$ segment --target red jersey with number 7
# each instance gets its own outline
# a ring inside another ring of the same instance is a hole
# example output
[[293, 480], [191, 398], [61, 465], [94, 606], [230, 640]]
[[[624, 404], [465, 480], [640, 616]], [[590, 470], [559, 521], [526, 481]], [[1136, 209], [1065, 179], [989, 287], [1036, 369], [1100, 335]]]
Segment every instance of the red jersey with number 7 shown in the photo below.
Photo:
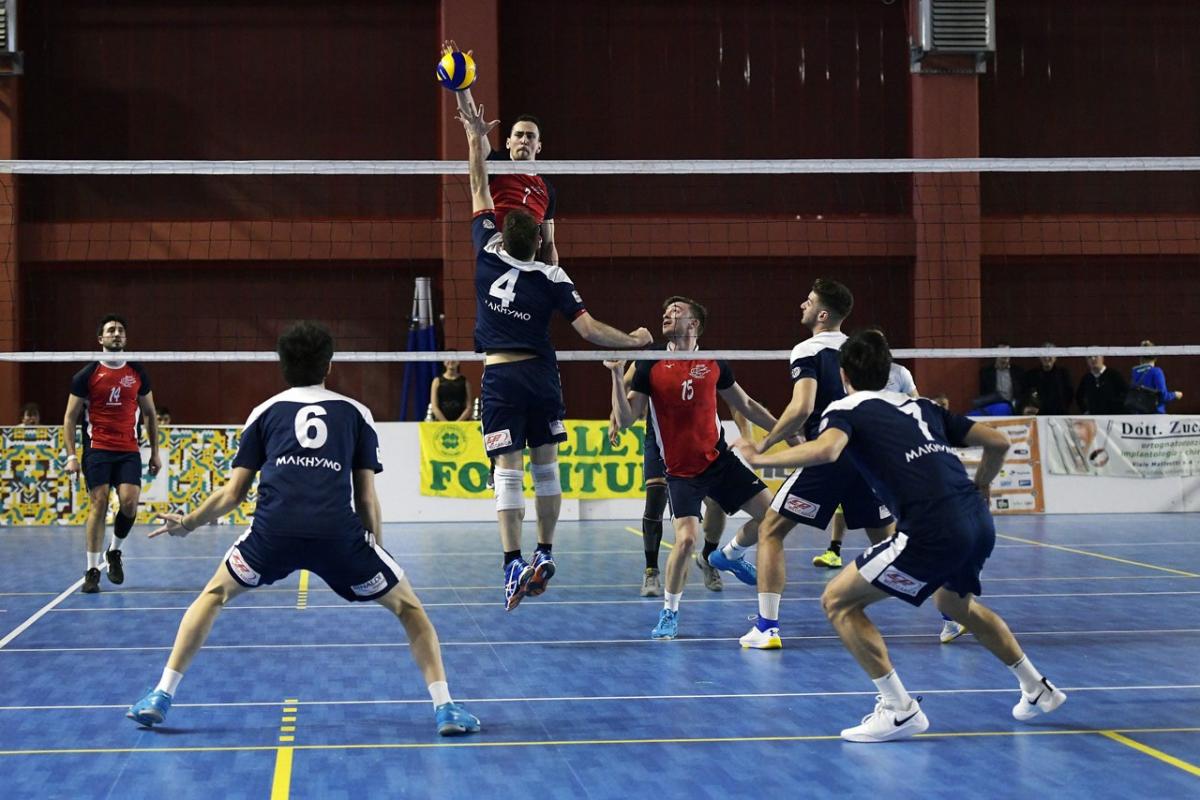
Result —
[[634, 391], [647, 395], [652, 409], [653, 432], [659, 445], [668, 475], [676, 477], [693, 477], [703, 473], [727, 446], [717, 411], [717, 393], [735, 384], [734, 372], [725, 360], [700, 360], [637, 361], [631, 387]]
[[135, 362], [124, 362], [116, 367], [93, 361], [73, 376], [70, 390], [72, 395], [83, 398], [85, 405], [84, 448], [118, 452], [138, 452], [137, 432], [140, 413], [137, 399], [151, 392], [150, 380], [142, 366]]
[[[529, 214], [540, 224], [547, 220], [554, 220], [556, 198], [553, 186], [536, 174], [498, 174], [490, 177], [489, 186], [493, 201], [497, 227], [502, 230], [505, 215], [511, 210], [522, 210]], [[511, 160], [507, 151], [493, 151], [488, 161], [506, 161]]]

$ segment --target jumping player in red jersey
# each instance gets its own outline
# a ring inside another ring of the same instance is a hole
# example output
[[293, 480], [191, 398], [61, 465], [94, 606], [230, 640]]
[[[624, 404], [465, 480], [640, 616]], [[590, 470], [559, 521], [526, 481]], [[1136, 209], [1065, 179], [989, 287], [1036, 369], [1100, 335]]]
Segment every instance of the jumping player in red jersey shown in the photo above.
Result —
[[[555, 227], [554, 223], [556, 196], [553, 186], [543, 178], [535, 174], [499, 174], [490, 176], [489, 183], [494, 205], [497, 229], [502, 230], [505, 216], [511, 210], [521, 210], [533, 217], [540, 227], [541, 245], [536, 259], [549, 265], [559, 265], [559, 257], [555, 242]], [[506, 140], [504, 150], [492, 150], [488, 156], [488, 161], [535, 161], [542, 148], [541, 125], [537, 117], [526, 113], [517, 117]], [[474, 104], [470, 88], [454, 93], [460, 112], [469, 113]], [[443, 43], [443, 54], [457, 51], [458, 47], [452, 40]]]
[[[90, 363], [73, 376], [64, 421], [64, 439], [67, 456], [66, 472], [77, 475], [82, 469], [89, 491], [90, 508], [87, 523], [87, 568], [81, 589], [83, 593], [99, 593], [101, 557], [107, 562], [109, 579], [114, 585], [124, 582], [121, 545], [134, 523], [140, 494], [142, 466], [138, 442], [139, 418], [145, 421], [150, 448], [149, 473], [155, 476], [162, 467], [158, 449], [158, 426], [149, 377], [141, 365], [110, 355], [107, 359]], [[108, 314], [100, 321], [97, 331], [98, 342], [107, 354], [118, 354], [125, 349], [127, 334], [126, 319], [116, 314]], [[114, 524], [114, 537], [107, 551], [102, 551], [104, 524], [111, 488], [117, 488], [119, 505]], [[82, 463], [76, 455], [76, 429], [82, 413], [85, 417]]]
[[667, 486], [676, 539], [668, 560], [664, 604], [651, 638], [672, 640], [677, 636], [679, 606], [701, 523], [701, 503], [709, 496], [729, 514], [743, 509], [752, 517], [723, 548], [711, 551], [709, 565], [731, 572], [749, 586], [757, 583], [755, 567], [744, 560], [745, 551], [757, 543], [758, 525], [769, 510], [771, 495], [764, 483], [727, 448], [717, 413], [717, 394], [733, 409], [765, 429], [773, 429], [777, 420], [737, 384], [727, 362], [693, 356], [708, 316], [706, 308], [691, 298], [674, 296], [665, 300], [661, 331], [669, 340], [668, 349], [690, 354], [686, 360], [637, 361], [628, 399], [623, 377], [624, 361], [605, 361], [611, 373], [613, 414], [620, 429], [627, 428], [651, 406], [653, 430], [666, 468]]

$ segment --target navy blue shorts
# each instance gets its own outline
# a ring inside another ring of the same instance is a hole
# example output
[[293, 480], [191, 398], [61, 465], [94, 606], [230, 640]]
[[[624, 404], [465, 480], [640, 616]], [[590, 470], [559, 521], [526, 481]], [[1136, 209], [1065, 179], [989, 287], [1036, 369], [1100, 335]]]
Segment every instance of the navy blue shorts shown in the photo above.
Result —
[[961, 596], [982, 594], [980, 573], [994, 546], [995, 531], [991, 515], [980, 495], [935, 500], [925, 508], [906, 515], [904, 529], [856, 557], [855, 563], [862, 577], [878, 588], [912, 605], [919, 606], [942, 585]]
[[523, 361], [485, 367], [481, 389], [481, 401], [485, 451], [489, 457], [521, 450], [528, 444], [530, 448], [566, 441], [567, 437], [563, 421], [565, 414], [558, 368], [540, 357]]
[[843, 454], [836, 462], [797, 470], [781, 486], [772, 501], [771, 508], [790, 520], [823, 530], [827, 528], [834, 513], [839, 505], [843, 508], [846, 527], [850, 529], [887, 527], [893, 520], [891, 513], [869, 487], [847, 454]]
[[766, 487], [762, 480], [730, 450], [724, 450], [700, 475], [688, 478], [667, 475], [668, 496], [673, 519], [688, 517], [701, 517], [701, 507], [705, 497], [711, 498], [728, 514], [733, 514]]
[[644, 443], [644, 453], [643, 464], [645, 481], [665, 478], [666, 474], [665, 464], [662, 458], [656, 435], [648, 419]]
[[141, 487], [142, 465], [140, 452], [123, 452], [89, 449], [84, 452], [82, 465], [85, 480], [89, 490], [103, 485], [116, 486], [123, 484], [129, 484]]
[[368, 601], [377, 599], [387, 593], [403, 579], [404, 571], [381, 546], [375, 543], [373, 535], [365, 532], [361, 536], [332, 538], [310, 538], [258, 534], [251, 527], [233, 545], [226, 554], [225, 564], [230, 574], [238, 583], [251, 588], [272, 584], [298, 570], [305, 569], [319, 576], [340, 596], [349, 601]]

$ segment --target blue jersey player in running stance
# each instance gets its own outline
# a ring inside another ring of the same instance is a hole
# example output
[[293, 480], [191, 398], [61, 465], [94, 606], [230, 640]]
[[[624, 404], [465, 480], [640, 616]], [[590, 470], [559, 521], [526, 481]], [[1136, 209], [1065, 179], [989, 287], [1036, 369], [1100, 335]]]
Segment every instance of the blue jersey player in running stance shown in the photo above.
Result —
[[[494, 479], [505, 576], [505, 608], [512, 611], [524, 597], [540, 595], [555, 572], [552, 548], [554, 531], [561, 507], [561, 487], [557, 457], [557, 444], [566, 440], [565, 414], [555, 352], [549, 336], [549, 322], [556, 311], [567, 317], [578, 334], [590, 343], [609, 348], [645, 347], [653, 341], [646, 327], [627, 334], [592, 318], [565, 270], [536, 260], [541, 235], [537, 220], [523, 211], [513, 210], [505, 215], [502, 232], [497, 230], [493, 201], [487, 178], [488, 134], [498, 123], [483, 120], [483, 107], [464, 102], [457, 116], [467, 133], [473, 213], [472, 236], [477, 255], [475, 281], [477, 304], [474, 349], [486, 353], [481, 399], [485, 450], [495, 461]], [[538, 544], [530, 563], [521, 555], [521, 536], [525, 507], [523, 491], [523, 449], [529, 445], [537, 514]]]
[[[835, 462], [845, 451], [871, 487], [897, 516], [897, 532], [860, 555], [853, 564], [830, 582], [822, 597], [823, 608], [842, 641], [881, 692], [875, 710], [857, 726], [841, 731], [842, 738], [854, 742], [878, 742], [915, 736], [928, 728], [928, 719], [897, 677], [881, 634], [865, 614], [866, 606], [892, 596], [918, 606], [932, 595], [939, 610], [967, 628], [994, 655], [1008, 665], [1020, 683], [1021, 697], [1011, 713], [1022, 722], [1058, 708], [1067, 698], [1034, 668], [1003, 619], [974, 599], [981, 593], [979, 574], [994, 546], [995, 532], [987, 502], [990, 483], [998, 473], [1010, 443], [1003, 433], [948, 412], [930, 401], [884, 390], [892, 358], [885, 339], [878, 331], [864, 331], [848, 339], [840, 348], [840, 367], [849, 395], [827, 406], [818, 438], [775, 454], [759, 454], [752, 443], [738, 442], [739, 450], [752, 465], [804, 467]], [[983, 457], [972, 482], [951, 447], [983, 446]]]
[[450, 699], [437, 633], [402, 569], [379, 543], [382, 516], [373, 478], [382, 469], [372, 414], [363, 404], [324, 388], [333, 353], [333, 339], [326, 327], [303, 321], [289, 328], [278, 340], [278, 352], [288, 389], [255, 408], [244, 427], [229, 482], [190, 514], [164, 514], [164, 524], [149, 534], [183, 536], [237, 507], [248, 494], [256, 473], [262, 472], [252, 527], [233, 544], [207, 586], [185, 613], [159, 684], [131, 707], [126, 716], [147, 728], [164, 721], [184, 672], [201, 648], [223, 606], [246, 590], [275, 582], [302, 568], [319, 575], [337, 594], [350, 601], [376, 601], [396, 614], [406, 631], [413, 657], [423, 674], [434, 705], [438, 731], [442, 736], [478, 732], [480, 721]]

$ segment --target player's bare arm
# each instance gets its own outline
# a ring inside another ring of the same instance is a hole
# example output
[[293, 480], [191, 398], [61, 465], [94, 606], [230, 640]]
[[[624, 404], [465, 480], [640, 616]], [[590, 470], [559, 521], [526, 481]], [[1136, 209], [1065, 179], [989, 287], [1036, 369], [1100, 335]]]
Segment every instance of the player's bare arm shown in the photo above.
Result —
[[732, 386], [718, 392], [731, 409], [758, 425], [765, 430], [772, 430], [777, 423], [776, 418], [763, 406], [757, 401], [750, 397], [736, 381]]
[[484, 117], [484, 106], [471, 106], [460, 109], [456, 117], [463, 125], [469, 145], [469, 172], [474, 214], [495, 208], [488, 183], [487, 158], [491, 150], [487, 135], [499, 124], [499, 120], [487, 122]]
[[555, 227], [553, 219], [545, 220], [541, 223], [542, 244], [540, 252], [540, 260], [545, 263], [553, 265], [559, 265], [559, 256], [556, 245], [554, 235]]
[[1006, 434], [987, 425], [976, 423], [969, 429], [964, 441], [968, 446], [982, 446], [983, 452], [974, 480], [976, 486], [985, 499], [990, 498], [990, 484], [999, 473], [1003, 465], [1004, 458], [1010, 446], [1010, 442]]
[[148, 470], [153, 477], [161, 471], [162, 463], [159, 451], [158, 425], [157, 414], [152, 391], [138, 397], [138, 403], [142, 417], [145, 422], [150, 451], [150, 457], [148, 463]]
[[786, 408], [768, 434], [758, 445], [759, 453], [764, 452], [777, 443], [791, 436], [802, 427], [812, 412], [815, 405], [817, 382], [814, 378], [804, 378], [794, 383], [792, 396]]
[[849, 437], [840, 429], [829, 427], [817, 439], [794, 446], [782, 451], [767, 454], [759, 452], [753, 443], [740, 438], [733, 445], [752, 467], [806, 467], [835, 462], [849, 442]]
[[69, 397], [64, 417], [63, 430], [63, 438], [65, 450], [67, 456], [66, 471], [71, 474], [77, 474], [80, 470], [80, 463], [76, 451], [76, 430], [84, 408], [84, 399], [71, 393]]
[[355, 502], [355, 509], [365, 529], [374, 534], [377, 543], [382, 544], [382, 533], [383, 529], [381, 508], [375, 486], [375, 474], [373, 469], [355, 469], [352, 474]]
[[255, 472], [243, 467], [235, 467], [232, 471], [230, 478], [223, 487], [212, 494], [194, 511], [184, 514], [167, 513], [160, 516], [163, 524], [148, 534], [150, 539], [165, 533], [175, 536], [185, 536], [199, 527], [215, 521], [244, 502], [253, 483]]
[[628, 391], [622, 376], [625, 361], [605, 361], [604, 365], [609, 369], [612, 381], [612, 418], [619, 430], [624, 430], [645, 414], [648, 404], [648, 397], [644, 394], [634, 391]]
[[594, 318], [585, 311], [572, 321], [572, 325], [578, 334], [588, 342], [602, 347], [623, 348], [632, 348], [645, 347], [652, 343], [653, 337], [645, 327], [641, 327], [627, 334], [620, 331]]

